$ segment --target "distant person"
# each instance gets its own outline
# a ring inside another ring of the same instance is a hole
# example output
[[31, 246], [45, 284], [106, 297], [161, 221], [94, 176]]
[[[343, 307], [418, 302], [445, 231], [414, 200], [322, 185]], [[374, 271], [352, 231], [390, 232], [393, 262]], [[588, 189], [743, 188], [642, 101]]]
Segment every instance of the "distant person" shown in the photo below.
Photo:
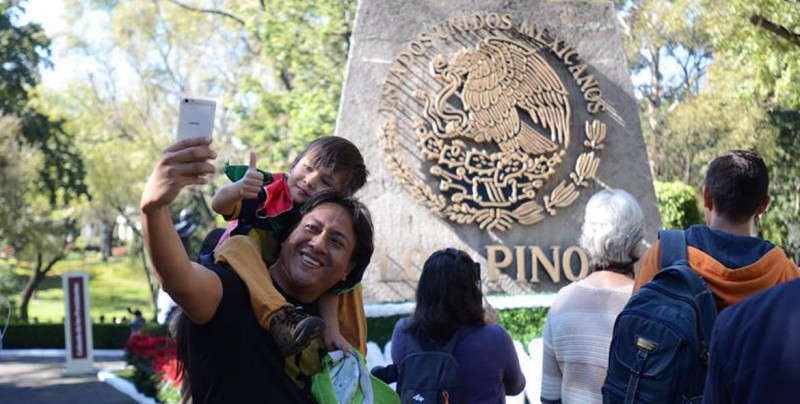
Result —
[[722, 311], [716, 321], [711, 338], [709, 367], [704, 393], [704, 403], [768, 403], [791, 402], [800, 398], [800, 345], [797, 340], [800, 335], [800, 280], [793, 280], [760, 293]]
[[[787, 257], [783, 250], [770, 242], [753, 236], [754, 219], [766, 210], [770, 202], [768, 194], [769, 182], [768, 170], [763, 160], [756, 153], [736, 150], [727, 153], [713, 160], [710, 164], [706, 175], [702, 192], [705, 221], [705, 225], [694, 225], [684, 232], [688, 247], [688, 262], [692, 270], [701, 276], [715, 296], [718, 311], [768, 288], [796, 278], [800, 275], [796, 265]], [[634, 293], [644, 284], [651, 280], [660, 267], [660, 247], [657, 241], [644, 255], [636, 275]]]
[[130, 323], [131, 331], [131, 335], [137, 335], [140, 333], [146, 322], [143, 316], [141, 311], [139, 309], [133, 310], [131, 308], [127, 308], [127, 310], [133, 317]]
[[[300, 220], [299, 207], [315, 194], [327, 191], [335, 191], [347, 196], [355, 193], [365, 184], [368, 173], [361, 154], [357, 147], [347, 139], [327, 135], [313, 141], [295, 158], [289, 173], [263, 173], [256, 168], [256, 154], [251, 152], [249, 166], [227, 167], [226, 171], [233, 182], [222, 187], [215, 195], [212, 202], [213, 210], [231, 222], [226, 231], [221, 237], [218, 246], [225, 242], [232, 234], [248, 235], [260, 245], [263, 259], [269, 266], [275, 262], [278, 249], [290, 230]], [[274, 287], [264, 272], [243, 272], [233, 268], [247, 284], [254, 309], [261, 325], [272, 334], [286, 356], [291, 356], [305, 348], [314, 339], [323, 333], [328, 349], [341, 349], [348, 355], [353, 343], [365, 355], [367, 330], [356, 327], [366, 315], [358, 308], [363, 306], [361, 292], [357, 286], [360, 279], [351, 278], [349, 283], [343, 283], [324, 295], [320, 302], [321, 318], [297, 311]], [[340, 295], [344, 295], [342, 303], [346, 304], [343, 315], [339, 316]], [[341, 321], [351, 341], [347, 340], [339, 330]], [[246, 170], [239, 175], [236, 171]]]
[[[412, 344], [417, 345], [423, 350], [441, 349], [458, 333], [452, 353], [460, 370], [462, 390], [465, 403], [497, 403], [505, 401], [505, 396], [519, 394], [525, 388], [525, 381], [512, 340], [507, 331], [500, 325], [486, 322], [478, 267], [465, 251], [449, 248], [432, 253], [424, 264], [416, 294], [416, 308], [412, 317], [400, 320], [395, 326], [392, 337], [391, 355], [399, 373], [403, 374], [403, 365]], [[400, 381], [397, 389], [402, 388]]]
[[643, 252], [641, 244], [645, 230], [645, 221], [643, 211], [633, 196], [621, 189], [599, 191], [587, 203], [579, 244], [590, 258], [591, 274], [584, 279], [561, 289], [549, 311], [543, 334], [543, 363], [541, 401], [545, 403], [602, 403], [601, 387], [606, 376], [609, 349], [616, 317], [630, 298], [633, 286], [634, 266]]
[[317, 314], [319, 298], [344, 279], [361, 276], [369, 263], [374, 249], [372, 225], [368, 210], [357, 200], [332, 193], [316, 194], [303, 205], [299, 224], [292, 229], [282, 246], [275, 264], [267, 268], [261, 256], [260, 246], [247, 236], [233, 236], [210, 256], [203, 256], [200, 264], [192, 262], [183, 249], [168, 210], [185, 186], [207, 182], [205, 176], [216, 171], [210, 162], [216, 155], [210, 147], [211, 140], [194, 138], [175, 143], [164, 151], [145, 187], [140, 204], [145, 240], [155, 270], [164, 288], [182, 308], [189, 319], [187, 367], [191, 382], [192, 397], [199, 402], [272, 402], [279, 403], [312, 402], [310, 377], [321, 369], [321, 359], [328, 353], [319, 337], [298, 354], [286, 359], [271, 335], [260, 326], [244, 282], [230, 267], [252, 267], [269, 274], [282, 295], [300, 310], [311, 315]]
[[179, 216], [179, 222], [174, 225], [188, 255], [191, 251], [190, 244], [190, 240], [193, 233], [198, 229], [193, 218], [193, 211], [189, 208], [185, 208], [180, 211]]

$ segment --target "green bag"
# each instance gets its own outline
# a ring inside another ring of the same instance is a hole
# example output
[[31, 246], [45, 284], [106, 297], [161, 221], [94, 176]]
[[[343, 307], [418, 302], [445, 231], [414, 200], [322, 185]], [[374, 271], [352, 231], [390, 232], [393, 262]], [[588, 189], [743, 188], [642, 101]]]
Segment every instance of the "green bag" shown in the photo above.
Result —
[[382, 381], [371, 375], [365, 364], [364, 360], [357, 350], [353, 349], [352, 354], [345, 358], [342, 351], [331, 352], [323, 358], [321, 371], [312, 377], [312, 394], [317, 401], [322, 404], [399, 404], [400, 400], [395, 391]]

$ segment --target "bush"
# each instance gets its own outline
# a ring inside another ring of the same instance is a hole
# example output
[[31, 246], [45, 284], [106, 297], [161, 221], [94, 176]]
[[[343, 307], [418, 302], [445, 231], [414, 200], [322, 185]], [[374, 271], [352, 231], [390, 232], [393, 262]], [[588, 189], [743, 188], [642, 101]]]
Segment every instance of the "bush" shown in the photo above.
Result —
[[[3, 338], [3, 349], [65, 349], [64, 324], [32, 324], [12, 323], [9, 327], [7, 335]], [[532, 339], [540, 336], [546, 318], [547, 308], [521, 308], [499, 311], [499, 323], [508, 330], [513, 339], [522, 342], [524, 346]], [[104, 324], [93, 324], [94, 349], [123, 349], [130, 335], [130, 327], [125, 324]], [[387, 317], [371, 317], [367, 319], [368, 340], [377, 343], [381, 348], [390, 340], [394, 326], [398, 320], [407, 316], [403, 315], [396, 315]], [[167, 330], [166, 325], [147, 322], [141, 332], [153, 336], [167, 336]]]
[[703, 219], [699, 207], [699, 203], [696, 195], [694, 189], [690, 186], [682, 182], [660, 182], [656, 181], [654, 184], [658, 205], [658, 209], [661, 216], [663, 229], [686, 229], [693, 224], [702, 223]]
[[147, 396], [155, 398], [160, 402], [177, 402], [179, 398], [179, 393], [181, 382], [178, 372], [175, 343], [169, 337], [149, 335], [140, 333], [131, 337], [125, 347], [126, 361], [134, 370], [131, 376], [131, 380], [139, 392]]
[[[64, 324], [34, 324], [12, 323], [3, 339], [3, 349], [65, 349]], [[123, 349], [130, 335], [130, 326], [126, 324], [92, 324], [94, 349]], [[166, 335], [166, 327], [162, 325], [147, 323], [144, 329], [147, 333], [155, 335]]]
[[394, 327], [397, 321], [408, 316], [404, 315], [394, 315], [396, 316], [380, 317], [371, 317], [367, 318], [367, 340], [378, 344], [382, 349], [391, 338]]
[[499, 324], [506, 328], [513, 339], [522, 343], [527, 348], [528, 343], [532, 340], [541, 336], [547, 316], [549, 308], [543, 307], [538, 307], [534, 308], [522, 308], [499, 311]]
[[[519, 341], [525, 346], [534, 338], [540, 337], [547, 317], [548, 308], [544, 307], [538, 307], [536, 308], [523, 308], [504, 310], [498, 312], [499, 318], [499, 324], [506, 328], [513, 339]], [[367, 318], [368, 341], [376, 342], [382, 349], [391, 338], [394, 326], [399, 319], [408, 316], [402, 315], [395, 316]]]

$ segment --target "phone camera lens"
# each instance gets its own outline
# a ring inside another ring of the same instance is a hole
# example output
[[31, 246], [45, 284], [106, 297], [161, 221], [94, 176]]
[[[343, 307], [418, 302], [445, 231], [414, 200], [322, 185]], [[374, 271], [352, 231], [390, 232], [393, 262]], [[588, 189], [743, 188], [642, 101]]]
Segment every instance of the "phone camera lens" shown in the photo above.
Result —
[[189, 100], [187, 99], [183, 99], [184, 104], [185, 103], [188, 103]]

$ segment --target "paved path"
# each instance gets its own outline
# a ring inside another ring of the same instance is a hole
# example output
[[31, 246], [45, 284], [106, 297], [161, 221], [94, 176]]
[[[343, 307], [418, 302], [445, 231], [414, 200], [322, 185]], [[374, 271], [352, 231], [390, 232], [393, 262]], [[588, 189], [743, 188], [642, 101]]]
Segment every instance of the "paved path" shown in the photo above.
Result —
[[[132, 399], [105, 383], [98, 381], [96, 372], [85, 376], [64, 376], [64, 358], [21, 357], [7, 358], [0, 358], [0, 401], [4, 404], [36, 404], [67, 403], [71, 404], [84, 403], [117, 404], [136, 403]], [[95, 370], [115, 366], [122, 366], [125, 362], [117, 361], [104, 362], [100, 361], [95, 361]]]

